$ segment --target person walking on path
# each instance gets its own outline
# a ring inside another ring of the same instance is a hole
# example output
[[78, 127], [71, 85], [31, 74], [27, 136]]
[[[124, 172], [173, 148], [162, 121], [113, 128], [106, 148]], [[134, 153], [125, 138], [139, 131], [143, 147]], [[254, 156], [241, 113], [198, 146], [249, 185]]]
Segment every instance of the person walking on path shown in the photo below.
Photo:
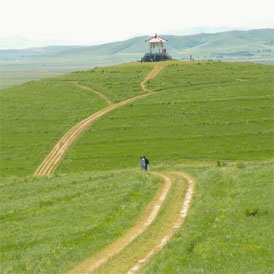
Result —
[[143, 157], [140, 157], [140, 166], [142, 171], [148, 171], [149, 169], [149, 165], [148, 167], [149, 161], [145, 156], [141, 156]]
[[142, 157], [140, 157], [140, 166], [142, 171], [145, 171], [146, 163], [145, 165], [145, 160], [144, 156]]

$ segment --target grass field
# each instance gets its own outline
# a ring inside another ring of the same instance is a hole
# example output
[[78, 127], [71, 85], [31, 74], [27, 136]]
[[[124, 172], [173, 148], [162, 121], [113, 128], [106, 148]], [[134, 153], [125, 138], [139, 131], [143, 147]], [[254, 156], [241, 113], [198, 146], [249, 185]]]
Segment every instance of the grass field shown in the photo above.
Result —
[[[136, 65], [123, 65], [117, 68], [117, 73], [115, 67], [111, 67], [106, 69], [96, 69], [86, 72], [74, 73], [55, 78], [29, 82], [20, 86], [4, 90], [0, 93], [1, 103], [1, 175], [5, 177], [14, 175], [19, 176], [31, 174], [58, 140], [76, 123], [106, 106], [106, 102], [95, 94], [88, 90], [84, 90], [78, 87], [74, 83], [76, 80], [83, 85], [89, 86], [90, 79], [95, 79], [94, 87], [100, 91], [103, 89], [104, 93], [114, 101], [125, 99], [143, 93], [139, 85], [144, 76], [152, 67], [148, 65], [146, 66]], [[118, 85], [124, 86], [120, 91], [117, 89]], [[125, 71], [127, 75], [128, 83], [125, 79]]]
[[50, 66], [41, 66], [43, 65], [38, 66], [22, 65], [18, 64], [8, 65], [1, 64], [0, 69], [0, 90], [27, 82], [33, 80], [39, 80], [45, 78], [56, 76], [60, 76], [60, 75], [81, 69], [81, 70], [90, 69], [94, 66], [81, 66], [80, 68], [76, 66], [58, 66], [54, 67]]
[[106, 273], [127, 273], [133, 265], [132, 263], [136, 262], [136, 260], [144, 257], [153, 247], [157, 245], [165, 235], [169, 233], [171, 225], [178, 219], [182, 205], [182, 200], [185, 194], [187, 186], [187, 182], [180, 180], [177, 176], [173, 174], [169, 174], [172, 178], [173, 182], [172, 186], [168, 194], [160, 211], [158, 218], [147, 228], [145, 232], [118, 254], [114, 256], [105, 264], [104, 264], [93, 273], [99, 274]]
[[135, 167], [138, 156], [145, 154], [154, 165], [164, 163], [195, 159], [200, 160], [220, 159], [229, 160], [250, 160], [271, 159], [273, 155], [273, 70], [271, 66], [257, 65], [245, 63], [204, 62], [191, 64], [187, 63], [181, 65], [175, 64], [166, 67], [154, 80], [150, 81], [148, 87], [160, 93], [135, 102], [106, 115], [96, 123], [76, 141], [61, 164], [58, 172], [80, 172], [89, 170], [91, 166], [96, 170]]
[[56, 78], [29, 82], [20, 86], [4, 90], [0, 92], [1, 108], [1, 129], [1, 176], [5, 177], [10, 176], [20, 176], [32, 174], [37, 167], [54, 145], [62, 136], [68, 130], [76, 123], [96, 111], [106, 106], [105, 101], [91, 92], [76, 87], [73, 83], [60, 81]]
[[212, 166], [196, 167], [192, 166], [167, 167], [167, 169], [183, 169], [197, 178], [196, 193], [190, 213], [184, 225], [164, 249], [149, 262], [140, 273], [255, 273], [271, 273], [273, 269], [273, 243], [274, 239], [273, 230], [273, 162], [238, 162], [234, 164], [219, 168]]
[[1, 184], [1, 273], [61, 273], [70, 266], [101, 249], [118, 237], [136, 221], [148, 202], [152, 199], [156, 191], [160, 185], [159, 180], [152, 176], [147, 176], [134, 170], [126, 171], [119, 171], [78, 174], [74, 176], [58, 176], [50, 178], [27, 178], [3, 180]]
[[105, 68], [99, 67], [89, 71], [72, 73], [59, 78], [68, 81], [77, 81], [81, 84], [95, 89], [101, 92], [109, 98], [113, 103], [144, 93], [140, 86], [140, 82], [144, 79], [145, 75], [152, 69], [152, 65], [148, 64], [142, 65], [137, 63], [130, 63], [126, 64], [108, 67]]
[[[145, 85], [155, 93], [112, 111], [95, 121], [89, 129], [76, 140], [57, 169], [55, 176], [40, 178], [29, 177], [63, 134], [79, 121], [108, 105], [105, 101], [91, 91], [76, 86], [75, 82], [103, 93], [114, 103], [144, 93], [139, 84], [152, 68], [150, 64], [133, 63], [81, 72], [77, 72], [55, 78], [29, 82], [19, 86], [1, 91], [1, 171], [3, 179], [1, 185], [1, 273], [62, 273], [105, 247], [127, 231], [138, 219], [161, 185], [160, 181], [153, 176], [140, 173], [137, 168], [141, 154], [149, 157], [151, 169], [162, 172], [185, 171], [196, 180], [195, 195], [188, 215], [183, 225], [166, 246], [142, 269], [142, 273], [270, 273], [273, 268], [273, 201], [273, 66], [245, 63], [201, 62], [181, 62], [171, 61], [156, 77]], [[98, 273], [125, 273], [159, 241], [168, 230], [175, 217], [170, 210], [182, 208], [177, 198], [183, 196], [185, 189], [173, 174], [174, 183], [156, 219], [147, 230], [122, 251], [97, 270]]]

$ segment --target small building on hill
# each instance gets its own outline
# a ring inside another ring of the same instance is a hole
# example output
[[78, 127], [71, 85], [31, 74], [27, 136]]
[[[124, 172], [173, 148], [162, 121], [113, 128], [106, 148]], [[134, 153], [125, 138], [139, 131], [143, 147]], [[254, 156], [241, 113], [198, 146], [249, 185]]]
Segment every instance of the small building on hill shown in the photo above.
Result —
[[145, 41], [149, 46], [149, 53], [147, 53], [142, 57], [141, 62], [149, 62], [160, 61], [171, 60], [172, 58], [167, 52], [165, 48], [164, 47], [164, 43], [166, 43], [168, 41], [164, 39], [155, 34], [156, 35]]

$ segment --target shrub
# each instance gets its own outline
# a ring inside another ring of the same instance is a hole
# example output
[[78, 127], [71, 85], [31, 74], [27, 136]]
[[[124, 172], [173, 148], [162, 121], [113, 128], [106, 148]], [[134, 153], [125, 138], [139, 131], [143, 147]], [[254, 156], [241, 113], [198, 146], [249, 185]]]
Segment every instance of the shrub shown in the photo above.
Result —
[[242, 162], [237, 162], [236, 165], [237, 168], [242, 168], [240, 169], [245, 168], [245, 164]]
[[223, 167], [227, 166], [227, 163], [219, 161], [217, 161], [217, 167]]
[[247, 217], [254, 217], [258, 214], [259, 210], [260, 209], [246, 209], [245, 214]]

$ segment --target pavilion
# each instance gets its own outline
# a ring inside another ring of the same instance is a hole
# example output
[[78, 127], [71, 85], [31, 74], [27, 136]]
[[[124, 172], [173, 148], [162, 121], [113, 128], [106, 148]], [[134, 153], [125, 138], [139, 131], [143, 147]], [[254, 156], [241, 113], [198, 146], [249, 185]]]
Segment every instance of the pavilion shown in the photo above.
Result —
[[171, 60], [172, 58], [167, 52], [165, 48], [164, 47], [164, 43], [166, 43], [168, 41], [164, 39], [155, 34], [156, 35], [147, 40], [144, 42], [148, 43], [150, 51], [151, 52], [147, 53], [142, 57], [141, 62], [149, 62], [158, 61]]

